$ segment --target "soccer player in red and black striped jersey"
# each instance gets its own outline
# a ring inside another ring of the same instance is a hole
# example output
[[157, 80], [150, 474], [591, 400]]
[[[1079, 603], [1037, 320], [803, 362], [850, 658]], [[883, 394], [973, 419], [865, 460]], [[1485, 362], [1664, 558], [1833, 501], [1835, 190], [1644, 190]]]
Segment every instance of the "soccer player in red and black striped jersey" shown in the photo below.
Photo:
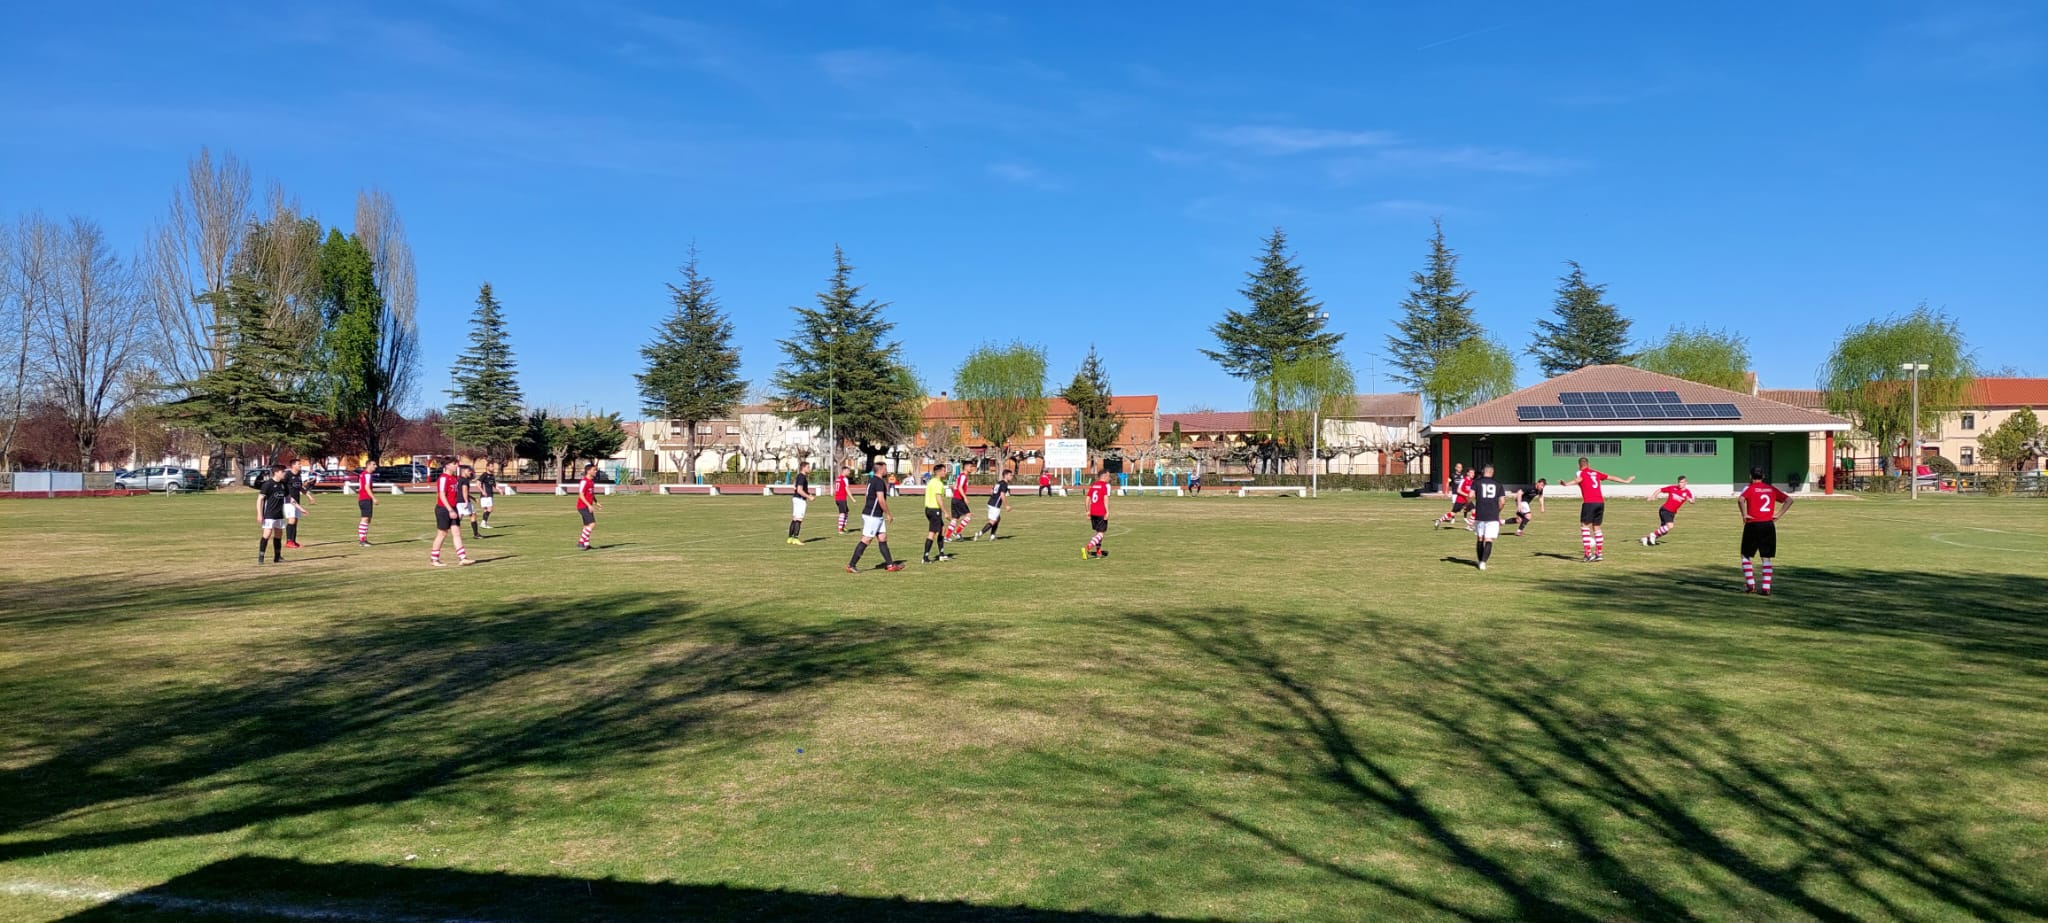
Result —
[[1092, 534], [1084, 549], [1084, 560], [1109, 556], [1103, 545], [1108, 525], [1107, 499], [1109, 495], [1108, 471], [1105, 467], [1097, 472], [1095, 480], [1087, 487], [1086, 494]]
[[1742, 517], [1741, 558], [1746, 593], [1759, 592], [1756, 570], [1752, 558], [1761, 558], [1761, 595], [1772, 595], [1773, 561], [1776, 551], [1776, 521], [1793, 501], [1789, 495], [1766, 482], [1763, 468], [1752, 468], [1750, 484], [1737, 496]]
[[355, 478], [356, 495], [359, 509], [358, 540], [359, 547], [369, 547], [368, 536], [377, 501], [374, 494], [373, 476], [378, 467], [376, 460], [369, 460]]
[[1434, 522], [1433, 527], [1440, 528], [1455, 524], [1460, 514], [1467, 512], [1467, 498], [1472, 477], [1461, 462], [1456, 464], [1448, 483], [1452, 498], [1452, 507]]
[[1613, 480], [1625, 484], [1633, 482], [1634, 477], [1616, 478], [1591, 468], [1587, 458], [1581, 457], [1577, 460], [1579, 469], [1575, 479], [1582, 496], [1581, 526], [1583, 562], [1597, 562], [1604, 559], [1604, 495], [1600, 485], [1602, 481]]
[[596, 464], [586, 464], [579, 485], [576, 506], [582, 521], [581, 533], [577, 544], [580, 550], [591, 550], [591, 536], [594, 529], [596, 511], [601, 510], [601, 504], [595, 498], [595, 477], [597, 469]]
[[838, 511], [837, 534], [844, 534], [847, 530], [852, 470], [850, 466], [843, 466], [835, 479], [833, 496]]
[[967, 491], [969, 484], [969, 472], [964, 464], [957, 470], [952, 478], [950, 508], [950, 521], [948, 525], [948, 540], [958, 540], [971, 521], [971, 507], [967, 498]]
[[457, 464], [452, 460], [445, 463], [436, 482], [436, 501], [435, 510], [436, 534], [430, 549], [430, 561], [433, 567], [442, 567], [441, 552], [444, 540], [452, 538], [460, 566], [466, 566], [472, 563], [468, 557], [461, 534], [462, 480], [457, 472]]
[[1660, 539], [1674, 528], [1676, 515], [1685, 504], [1695, 499], [1694, 493], [1688, 488], [1686, 476], [1680, 476], [1675, 484], [1661, 488], [1650, 496], [1653, 501], [1660, 495], [1666, 498], [1659, 511], [1660, 524], [1654, 531], [1641, 539], [1641, 543], [1646, 546], [1653, 546], [1659, 544]]

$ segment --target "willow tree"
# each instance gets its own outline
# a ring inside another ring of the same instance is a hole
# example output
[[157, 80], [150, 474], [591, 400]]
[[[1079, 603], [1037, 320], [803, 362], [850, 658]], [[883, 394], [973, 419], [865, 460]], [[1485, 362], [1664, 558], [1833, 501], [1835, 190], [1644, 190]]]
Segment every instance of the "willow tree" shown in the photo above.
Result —
[[1674, 326], [1660, 339], [1646, 345], [1634, 364], [1641, 369], [1727, 390], [1747, 391], [1751, 359], [1745, 337], [1722, 330]]
[[955, 372], [954, 392], [965, 408], [966, 416], [999, 459], [1007, 460], [1010, 441], [1045, 422], [1048, 404], [1046, 393], [1047, 358], [1044, 348], [1015, 340], [1007, 346], [986, 343], [970, 353]]
[[1296, 459], [1297, 474], [1302, 470], [1303, 460], [1315, 443], [1316, 430], [1322, 420], [1347, 416], [1351, 413], [1356, 378], [1349, 364], [1340, 355], [1325, 353], [1277, 363], [1253, 395], [1255, 406], [1271, 407], [1262, 422], [1279, 448]]
[[1923, 303], [1907, 314], [1867, 322], [1847, 329], [1820, 371], [1819, 382], [1829, 411], [1846, 417], [1877, 443], [1881, 460], [1889, 457], [1890, 448], [1912, 428], [1914, 398], [1913, 374], [1901, 366], [1925, 364], [1928, 370], [1917, 373], [1917, 400], [1921, 420], [1931, 422], [1960, 408], [1975, 378], [1975, 366], [1959, 324], [1945, 313], [1932, 310]]
[[1442, 403], [1439, 416], [1506, 395], [1515, 389], [1515, 368], [1513, 354], [1505, 347], [1481, 335], [1469, 339], [1449, 349], [1439, 356], [1423, 385], [1424, 392]]

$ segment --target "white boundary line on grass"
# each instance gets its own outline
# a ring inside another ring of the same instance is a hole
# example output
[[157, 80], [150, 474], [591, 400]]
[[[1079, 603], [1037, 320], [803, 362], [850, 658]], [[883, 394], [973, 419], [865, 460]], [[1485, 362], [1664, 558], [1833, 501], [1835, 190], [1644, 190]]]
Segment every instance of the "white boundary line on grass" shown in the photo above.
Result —
[[347, 910], [335, 910], [299, 905], [244, 901], [221, 901], [67, 885], [31, 880], [0, 881], [0, 894], [106, 905], [142, 906], [160, 910], [238, 916], [269, 916], [289, 919], [338, 923], [494, 923], [481, 918], [426, 917]]
[[[2014, 548], [2002, 546], [1975, 544], [1955, 541], [1947, 537], [1959, 533], [1933, 533], [1928, 535], [1929, 540], [1955, 547], [1973, 550], [1987, 550], [2011, 553], [2021, 553], [2040, 552], [2041, 548]], [[1995, 532], [2001, 532], [2001, 530], [1985, 529], [1977, 529], [1974, 531]], [[2020, 535], [2025, 535], [2025, 533], [2004, 532], [2001, 534]]]

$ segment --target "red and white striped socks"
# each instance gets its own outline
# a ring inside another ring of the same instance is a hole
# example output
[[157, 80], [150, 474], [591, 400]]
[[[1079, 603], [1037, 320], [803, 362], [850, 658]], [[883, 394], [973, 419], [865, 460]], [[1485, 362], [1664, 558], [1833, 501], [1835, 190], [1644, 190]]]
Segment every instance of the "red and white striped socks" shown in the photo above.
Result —
[[579, 541], [579, 545], [587, 546], [590, 542], [590, 538], [593, 530], [592, 526], [587, 525], [582, 528]]
[[841, 512], [838, 516], [837, 529], [840, 533], [846, 531], [847, 518], [847, 514]]
[[1090, 549], [1096, 549], [1101, 545], [1103, 536], [1099, 533], [1092, 534], [1086, 546]]
[[440, 549], [436, 548], [430, 550], [430, 561], [435, 564], [439, 564], [441, 560], [441, 554]]
[[1582, 547], [1582, 553], [1587, 556], [1591, 556], [1594, 552], [1594, 543], [1592, 529], [1588, 526], [1582, 525], [1581, 529]]
[[1761, 571], [1761, 592], [1768, 593], [1772, 591], [1773, 565], [1771, 559], [1766, 558], [1762, 560]]
[[1755, 573], [1752, 560], [1748, 558], [1743, 558], [1741, 562], [1745, 587], [1753, 589], [1756, 585]]
[[359, 521], [358, 532], [358, 539], [359, 543], [366, 542], [370, 527], [369, 521]]
[[1669, 524], [1661, 524], [1652, 534], [1652, 538], [1659, 538], [1669, 533], [1673, 527]]

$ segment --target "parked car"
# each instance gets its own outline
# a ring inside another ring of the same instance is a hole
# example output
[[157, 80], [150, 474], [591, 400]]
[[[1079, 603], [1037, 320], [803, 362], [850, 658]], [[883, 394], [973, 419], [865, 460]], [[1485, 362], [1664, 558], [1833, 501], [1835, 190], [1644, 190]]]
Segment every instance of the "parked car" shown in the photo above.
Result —
[[380, 466], [373, 474], [373, 483], [418, 483], [432, 480], [432, 476], [427, 466], [420, 464], [394, 463]]
[[182, 491], [204, 490], [207, 482], [203, 474], [196, 469], [177, 466], [149, 466], [115, 477], [114, 488], [125, 490]]

